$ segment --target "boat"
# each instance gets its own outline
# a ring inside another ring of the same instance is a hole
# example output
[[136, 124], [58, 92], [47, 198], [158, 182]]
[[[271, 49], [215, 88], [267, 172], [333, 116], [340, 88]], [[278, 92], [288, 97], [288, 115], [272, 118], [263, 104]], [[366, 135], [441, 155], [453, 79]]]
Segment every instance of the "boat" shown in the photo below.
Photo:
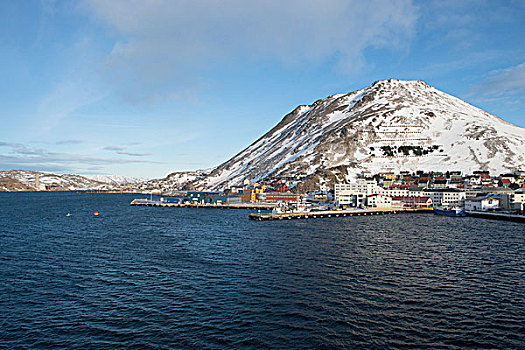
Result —
[[[286, 211], [282, 208], [284, 207], [279, 206], [277, 207], [275, 207], [272, 211], [273, 214], [280, 214], [285, 212]], [[260, 210], [259, 211], [260, 213]]]
[[438, 207], [434, 208], [434, 214], [453, 217], [462, 217], [466, 216], [466, 211], [456, 206], [449, 207], [445, 206], [441, 206], [443, 207]]

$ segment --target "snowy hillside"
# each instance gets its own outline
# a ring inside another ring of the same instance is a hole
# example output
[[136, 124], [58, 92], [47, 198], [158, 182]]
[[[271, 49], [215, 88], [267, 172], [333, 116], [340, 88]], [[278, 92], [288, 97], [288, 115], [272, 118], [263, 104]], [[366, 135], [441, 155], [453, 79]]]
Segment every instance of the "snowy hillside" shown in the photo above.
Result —
[[102, 187], [102, 183], [77, 175], [60, 175], [48, 173], [20, 170], [12, 170], [8, 171], [0, 171], [0, 191], [30, 191], [50, 189], [65, 190], [75, 190], [98, 189]]
[[438, 90], [421, 81], [402, 81], [390, 79], [376, 82], [367, 88], [346, 94], [334, 95], [306, 106], [300, 106], [284, 117], [280, 123], [253, 144], [228, 161], [214, 169], [208, 176], [196, 181], [195, 186], [219, 189], [240, 184], [246, 179], [253, 181], [271, 178], [295, 178], [302, 176], [315, 186], [347, 180], [362, 172], [434, 170], [459, 170], [470, 173], [476, 170], [488, 170], [497, 174], [521, 168], [525, 170], [525, 129], [515, 126], [500, 119], [459, 99]]
[[155, 179], [144, 182], [138, 185], [139, 190], [150, 190], [157, 189], [166, 192], [174, 191], [178, 190], [182, 190], [195, 189], [192, 185], [196, 180], [203, 178], [211, 172], [211, 168], [206, 170], [187, 171], [179, 172], [174, 172], [170, 174], [165, 178], [161, 179]]
[[83, 175], [84, 177], [95, 181], [112, 185], [135, 185], [147, 181], [147, 179], [134, 177], [130, 177], [115, 175]]

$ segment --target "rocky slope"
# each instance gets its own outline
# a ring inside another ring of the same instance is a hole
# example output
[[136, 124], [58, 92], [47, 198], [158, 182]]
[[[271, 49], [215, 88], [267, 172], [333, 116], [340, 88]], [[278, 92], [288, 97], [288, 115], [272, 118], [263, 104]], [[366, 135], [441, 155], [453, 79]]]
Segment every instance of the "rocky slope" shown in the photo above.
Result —
[[147, 181], [147, 179], [134, 177], [130, 177], [117, 175], [83, 175], [85, 178], [110, 185], [117, 186], [136, 185]]
[[165, 178], [161, 179], [154, 179], [146, 181], [135, 186], [138, 190], [143, 191], [159, 190], [163, 192], [168, 193], [171, 191], [184, 190], [192, 190], [197, 189], [194, 185], [198, 180], [203, 178], [210, 173], [211, 169], [206, 170], [186, 171], [178, 172], [174, 172], [170, 174]]
[[[173, 191], [193, 189], [192, 185], [195, 180], [202, 178], [208, 174], [211, 170], [203, 170], [171, 173], [166, 178], [149, 180], [140, 178], [119, 176], [117, 175], [62, 175], [40, 172], [20, 170], [11, 170], [7, 171], [0, 171], [0, 192], [4, 191], [23, 191], [54, 190], [122, 190], [143, 192], [160, 191], [164, 193], [169, 193]], [[37, 186], [37, 175], [39, 187]]]
[[[33, 191], [49, 189], [66, 190], [76, 190], [99, 189], [103, 189], [105, 184], [79, 175], [60, 175], [48, 173], [22, 170], [11, 170], [9, 171], [0, 171], [0, 191]], [[38, 182], [39, 186], [37, 186], [37, 176], [38, 178]]]
[[300, 106], [284, 117], [280, 123], [258, 140], [231, 159], [216, 168], [208, 175], [194, 181], [194, 186], [212, 189], [221, 189], [240, 184], [246, 179], [256, 181], [274, 178], [302, 179], [302, 186], [317, 188], [353, 178], [357, 173], [386, 171], [445, 170], [459, 170], [470, 173], [476, 170], [487, 170], [498, 173], [525, 168], [525, 129], [515, 126], [461, 100], [436, 89], [421, 81], [403, 81], [390, 79], [376, 82], [369, 87], [346, 94], [333, 95], [309, 105]]

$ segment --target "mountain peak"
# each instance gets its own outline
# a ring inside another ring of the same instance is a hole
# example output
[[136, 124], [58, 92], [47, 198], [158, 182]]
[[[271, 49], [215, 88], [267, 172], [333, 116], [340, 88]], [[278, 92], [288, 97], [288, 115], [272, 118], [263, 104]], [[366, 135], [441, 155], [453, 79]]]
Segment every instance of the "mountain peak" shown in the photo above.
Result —
[[431, 88], [431, 86], [424, 81], [422, 80], [406, 80], [391, 78], [390, 78], [382, 80], [378, 80], [371, 84], [370, 87], [375, 87], [379, 86], [388, 87], [396, 87], [401, 86], [410, 87], [408, 86], [417, 87], [422, 87]]
[[461, 170], [465, 172], [484, 170], [503, 172], [515, 170], [525, 166], [525, 131], [461, 100], [432, 87], [422, 80], [409, 80], [387, 79], [377, 81], [365, 88], [345, 94], [336, 94], [307, 105], [300, 106], [287, 115], [271, 130], [247, 148], [228, 161], [214, 169], [210, 174], [199, 180], [198, 186], [218, 189], [240, 184], [247, 179], [255, 181], [277, 178], [295, 179], [299, 177], [305, 178], [315, 186], [329, 185], [337, 181], [344, 181], [361, 172], [435, 170]]

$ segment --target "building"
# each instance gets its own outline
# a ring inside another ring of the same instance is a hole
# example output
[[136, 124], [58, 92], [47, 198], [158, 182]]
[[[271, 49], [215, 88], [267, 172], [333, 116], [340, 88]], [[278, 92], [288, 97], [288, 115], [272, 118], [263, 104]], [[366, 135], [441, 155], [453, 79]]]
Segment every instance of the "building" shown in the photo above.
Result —
[[240, 196], [236, 196], [230, 195], [226, 197], [226, 203], [231, 204], [238, 204], [242, 203], [242, 198]]
[[498, 181], [498, 187], [502, 187], [507, 188], [512, 184], [511, 180], [507, 178], [503, 178]]
[[508, 210], [517, 211], [524, 214], [525, 204], [525, 192], [523, 188], [517, 190], [512, 193], [507, 193], [500, 195], [500, 205], [504, 210]]
[[262, 192], [264, 193], [258, 193], [258, 201], [263, 202], [296, 202], [300, 200], [300, 196], [299, 194], [295, 194], [288, 192], [270, 192], [266, 193]]
[[242, 192], [244, 188], [242, 187], [244, 186], [231, 186], [229, 190], [230, 193], [238, 193]]
[[391, 172], [381, 172], [380, 171], [379, 176], [386, 180], [395, 180], [396, 178], [396, 177], [395, 173]]
[[486, 211], [493, 210], [499, 208], [500, 200], [498, 197], [491, 195], [481, 197], [473, 198], [465, 200], [465, 210], [470, 211]]
[[466, 199], [474, 198], [483, 195], [483, 192], [480, 190], [482, 189], [468, 188], [464, 190], [466, 197]]
[[481, 185], [481, 177], [478, 175], [470, 175], [472, 176], [468, 176], [466, 180], [466, 183], [472, 185]]
[[354, 183], [344, 184], [336, 184], [334, 192], [335, 199], [335, 203], [337, 207], [344, 206], [362, 206], [366, 205], [366, 200], [367, 196], [374, 194], [380, 193], [382, 189], [375, 180], [365, 180], [361, 179]]
[[241, 202], [245, 203], [249, 203], [252, 202], [252, 191], [250, 190], [243, 190], [234, 195], [239, 198], [240, 198]]
[[313, 197], [313, 201], [320, 202], [324, 202], [328, 200], [328, 195], [325, 193], [315, 193]]
[[452, 205], [462, 206], [466, 197], [466, 193], [457, 189], [446, 188], [444, 189], [428, 189], [421, 192], [423, 196], [429, 196], [432, 200], [432, 206], [435, 207], [446, 205]]
[[388, 188], [380, 188], [379, 192], [378, 193], [392, 197], [397, 196], [408, 196], [409, 194], [409, 189], [406, 187], [392, 187]]
[[432, 207], [432, 198], [425, 196], [396, 196], [392, 198], [392, 205], [395, 206], [401, 207], [424, 208], [428, 208]]
[[374, 194], [367, 196], [367, 206], [371, 208], [391, 208], [392, 206], [392, 197], [380, 194]]
[[448, 187], [448, 183], [446, 179], [435, 179], [433, 183], [433, 188], [437, 189], [438, 188], [444, 188]]
[[211, 203], [211, 199], [217, 196], [219, 192], [213, 192], [193, 191], [188, 191], [186, 197], [186, 201], [190, 202], [199, 203]]
[[210, 198], [210, 203], [215, 204], [222, 204], [229, 203], [228, 201], [228, 197], [223, 196], [219, 195]]

